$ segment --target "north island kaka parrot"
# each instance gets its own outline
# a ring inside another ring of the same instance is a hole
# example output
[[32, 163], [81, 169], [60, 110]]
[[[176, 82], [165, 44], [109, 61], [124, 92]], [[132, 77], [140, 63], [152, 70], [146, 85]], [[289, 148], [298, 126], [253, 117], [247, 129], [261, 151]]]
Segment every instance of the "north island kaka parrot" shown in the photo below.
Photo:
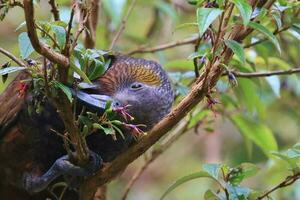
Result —
[[[22, 90], [23, 94], [20, 95], [20, 81], [26, 79], [30, 78], [28, 73], [21, 72], [12, 82], [0, 96], [0, 198], [12, 200], [19, 199], [44, 199], [50, 195], [45, 189], [54, 180], [60, 179], [63, 175], [74, 176], [85, 176], [90, 174], [101, 167], [102, 162], [109, 162], [134, 142], [131, 134], [125, 131], [125, 139], [119, 138], [115, 141], [110, 135], [106, 135], [99, 131], [90, 135], [86, 138], [88, 146], [91, 151], [91, 156], [89, 164], [85, 168], [81, 168], [70, 163], [61, 137], [51, 130], [64, 133], [64, 125], [56, 110], [47, 99], [43, 111], [39, 113], [33, 112], [29, 113], [29, 106], [32, 105], [32, 94], [30, 91]], [[112, 61], [109, 68], [104, 75], [93, 81], [94, 87], [86, 91], [79, 91], [78, 96], [78, 104], [86, 107], [87, 110], [104, 109], [96, 104], [106, 99], [111, 99], [113, 106], [121, 106], [130, 105], [128, 113], [135, 117], [134, 123], [147, 125], [144, 131], [149, 130], [169, 112], [174, 98], [173, 91], [169, 80], [166, 73], [158, 63], [152, 61], [120, 55], [116, 55]], [[70, 197], [70, 199], [76, 199], [76, 197]]]

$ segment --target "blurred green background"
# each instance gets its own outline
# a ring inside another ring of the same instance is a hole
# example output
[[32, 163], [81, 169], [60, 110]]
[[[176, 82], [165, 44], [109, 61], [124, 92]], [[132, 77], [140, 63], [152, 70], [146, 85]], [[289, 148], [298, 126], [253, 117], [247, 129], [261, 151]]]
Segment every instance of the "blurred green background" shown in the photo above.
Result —
[[[149, 167], [133, 187], [127, 199], [134, 200], [149, 200], [158, 199], [168, 187], [177, 179], [190, 173], [199, 171], [203, 163], [225, 163], [230, 166], [234, 166], [242, 162], [252, 162], [258, 164], [261, 169], [258, 174], [243, 183], [251, 188], [263, 190], [269, 188], [283, 180], [288, 175], [286, 163], [275, 158], [267, 157], [262, 148], [248, 141], [232, 122], [229, 115], [239, 113], [247, 113], [268, 128], [273, 134], [280, 150], [285, 150], [300, 141], [300, 78], [298, 74], [289, 76], [273, 76], [272, 78], [238, 79], [239, 85], [234, 88], [230, 88], [226, 77], [222, 78], [217, 87], [217, 92], [213, 96], [221, 102], [216, 107], [216, 113], [210, 112], [202, 122], [198, 130], [190, 130], [157, 159]], [[138, 0], [126, 24], [126, 28], [121, 38], [117, 43], [116, 50], [125, 53], [143, 46], [153, 46], [190, 37], [197, 32], [197, 28], [190, 26], [183, 28], [175, 28], [181, 24], [196, 21], [195, 13], [196, 8], [190, 5], [184, 0], [165, 1], [161, 0]], [[244, 66], [259, 71], [282, 69], [300, 66], [300, 32], [290, 30], [285, 32], [278, 37], [283, 50], [282, 55], [278, 54], [269, 42], [265, 42], [255, 47], [246, 49], [247, 60], [253, 65]], [[96, 47], [100, 49], [107, 49], [129, 5], [127, 0], [103, 0], [100, 12]], [[171, 72], [183, 72], [193, 70], [193, 61], [186, 58], [194, 52], [194, 45], [186, 45], [154, 53], [138, 54], [134, 56], [156, 60]], [[0, 22], [0, 47], [4, 48], [19, 56], [18, 35], [27, 30], [23, 27], [16, 29], [24, 20], [23, 10], [14, 7], [8, 14], [4, 21]], [[181, 199], [188, 200], [201, 199], [206, 190], [215, 186], [209, 179], [198, 179], [183, 185], [168, 195], [167, 199]], [[144, 158], [142, 157], [129, 166], [123, 174], [109, 185], [109, 200], [119, 199], [126, 184], [143, 163]], [[300, 182], [274, 193], [275, 199], [300, 200]], [[49, 20], [51, 16], [49, 10], [49, 6], [46, 1], [41, 1], [36, 7], [36, 15], [39, 20]], [[58, 0], [62, 18], [68, 20], [70, 9], [70, 2], [65, 0]], [[0, 64], [7, 62], [8, 58], [0, 54]], [[4, 90], [9, 81], [4, 84], [0, 80], [0, 92]], [[248, 42], [256, 38], [260, 38], [260, 35], [253, 35]], [[238, 106], [232, 106], [227, 99], [235, 102]], [[198, 107], [206, 107], [206, 102], [202, 102]], [[188, 88], [183, 86], [179, 92]], [[15, 75], [9, 75], [9, 80]]]

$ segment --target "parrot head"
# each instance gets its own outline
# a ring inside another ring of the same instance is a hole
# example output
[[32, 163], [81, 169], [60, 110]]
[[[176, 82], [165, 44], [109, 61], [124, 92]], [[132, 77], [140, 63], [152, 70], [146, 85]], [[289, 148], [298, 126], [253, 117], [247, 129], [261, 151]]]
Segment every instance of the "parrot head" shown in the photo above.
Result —
[[129, 114], [134, 117], [134, 123], [146, 125], [145, 131], [148, 131], [170, 111], [174, 99], [174, 95], [170, 81], [166, 73], [159, 64], [153, 61], [125, 56], [119, 55], [114, 57], [111, 65], [105, 73], [104, 75], [97, 79], [94, 83], [95, 87], [90, 95], [97, 94], [101, 95], [94, 95], [94, 97], [107, 100], [107, 99], [111, 99], [113, 108], [126, 107]]

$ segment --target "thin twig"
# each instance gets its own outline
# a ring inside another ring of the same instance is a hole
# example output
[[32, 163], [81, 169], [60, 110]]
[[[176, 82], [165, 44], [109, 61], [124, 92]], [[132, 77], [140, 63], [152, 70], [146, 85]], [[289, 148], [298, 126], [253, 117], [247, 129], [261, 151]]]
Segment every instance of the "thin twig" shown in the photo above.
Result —
[[83, 31], [86, 27], [85, 28], [85, 24], [87, 21], [89, 16], [89, 12], [87, 12], [86, 16], [84, 18], [80, 23], [79, 28], [74, 37], [74, 39], [72, 45], [71, 51], [76, 47], [78, 39], [79, 39], [79, 37]]
[[[85, 24], [86, 28], [85, 32], [84, 30], [83, 39], [85, 48], [89, 48], [90, 49], [95, 48], [96, 40], [96, 31], [98, 22], [99, 4], [102, 2], [99, 0], [91, 0], [90, 3], [91, 4], [90, 13], [89, 17]], [[85, 10], [80, 10], [83, 11]]]
[[43, 69], [45, 84], [45, 91], [46, 95], [49, 95], [49, 88], [48, 77], [47, 70], [48, 66], [47, 65], [47, 61], [45, 57], [43, 57]]
[[64, 134], [60, 133], [54, 129], [50, 129], [50, 130], [59, 136], [63, 139], [67, 141], [72, 144], [72, 142], [67, 136], [67, 134]]
[[125, 29], [125, 26], [128, 19], [135, 5], [136, 1], [137, 0], [132, 0], [131, 3], [131, 4], [126, 14], [122, 20], [121, 24], [114, 38], [113, 39], [111, 44], [109, 50], [112, 50], [114, 47], [116, 43]]
[[[300, 73], [300, 67], [298, 68], [294, 68], [287, 70], [280, 70], [264, 72], [252, 72], [248, 73], [240, 72], [231, 71], [232, 74], [237, 77], [250, 78], [261, 77], [265, 77], [277, 75], [288, 75], [296, 73]], [[226, 73], [222, 75], [227, 75], [227, 73]]]
[[76, 5], [75, 3], [72, 7], [70, 17], [70, 21], [69, 19], [68, 25], [66, 37], [66, 42], [64, 50], [62, 52], [64, 55], [69, 56], [70, 52], [70, 40], [72, 25], [75, 12], [75, 9]]
[[[199, 70], [199, 58], [197, 57], [193, 59], [194, 69], [195, 76], [197, 79], [200, 75]], [[199, 38], [196, 42], [194, 50], [196, 52], [198, 52], [198, 49], [202, 38], [203, 37]]]
[[26, 67], [26, 64], [24, 62], [20, 60], [11, 53], [4, 49], [0, 47], [0, 53], [1, 53], [13, 60], [14, 62], [23, 67]]
[[184, 45], [191, 44], [195, 43], [199, 38], [199, 36], [195, 36], [181, 40], [168, 43], [160, 45], [154, 47], [146, 48], [142, 47], [135, 50], [133, 50], [127, 53], [128, 55], [132, 55], [138, 53], [151, 53], [155, 52], [160, 51], [171, 48]]
[[285, 180], [273, 188], [269, 190], [260, 196], [259, 197], [258, 196], [256, 200], [260, 200], [267, 197], [273, 192], [281, 188], [287, 187], [288, 186], [292, 184], [298, 180], [299, 178], [300, 180], [300, 173], [297, 173], [291, 176], [288, 176]]
[[56, 3], [55, 0], [49, 0], [49, 2], [47, 3], [49, 3], [51, 7], [51, 11], [53, 15], [55, 21], [59, 21], [60, 20], [59, 11]]

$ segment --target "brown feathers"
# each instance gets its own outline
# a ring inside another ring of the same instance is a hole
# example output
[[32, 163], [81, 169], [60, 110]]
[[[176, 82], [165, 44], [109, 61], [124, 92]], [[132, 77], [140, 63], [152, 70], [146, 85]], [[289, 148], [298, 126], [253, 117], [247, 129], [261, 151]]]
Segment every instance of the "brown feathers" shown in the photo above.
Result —
[[152, 86], [159, 86], [162, 82], [160, 74], [156, 71], [156, 66], [153, 66], [153, 63], [149, 63], [148, 61], [141, 59], [133, 59], [129, 57], [123, 56], [117, 56], [116, 62], [115, 60], [112, 65], [103, 76], [99, 78], [98, 83], [100, 87], [101, 92], [108, 95], [112, 94], [118, 89], [123, 87], [121, 86], [127, 83], [138, 82], [146, 84]]
[[28, 86], [22, 85], [20, 81], [27, 79], [28, 79], [29, 75], [27, 72], [21, 72], [10, 84], [6, 89], [0, 96], [0, 114], [1, 112], [0, 119], [0, 134], [2, 129], [15, 119], [19, 112], [22, 108], [24, 104], [24, 99], [25, 95], [24, 94], [24, 89]]

